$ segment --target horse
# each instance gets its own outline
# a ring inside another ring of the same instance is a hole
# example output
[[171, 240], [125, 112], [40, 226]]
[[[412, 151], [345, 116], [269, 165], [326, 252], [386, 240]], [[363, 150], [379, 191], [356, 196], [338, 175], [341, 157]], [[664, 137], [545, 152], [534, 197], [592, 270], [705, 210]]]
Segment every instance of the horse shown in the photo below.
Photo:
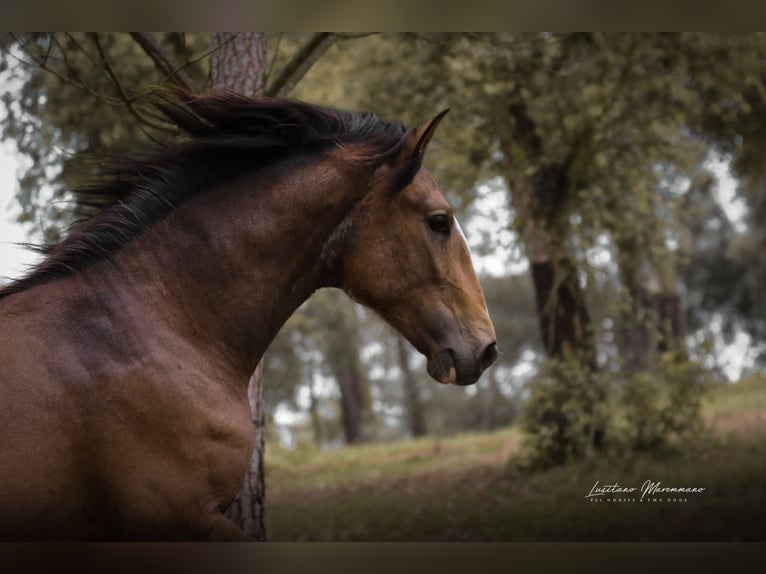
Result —
[[145, 154], [118, 159], [78, 193], [89, 201], [111, 203], [95, 216], [75, 225], [66, 238], [45, 249], [45, 258], [25, 276], [0, 289], [0, 539], [71, 540], [242, 540], [246, 534], [223, 514], [240, 488], [255, 443], [246, 384], [273, 338], [291, 314], [319, 288], [338, 288], [385, 319], [427, 358], [427, 371], [438, 383], [472, 385], [497, 356], [495, 334], [465, 239], [445, 198], [422, 162], [427, 146], [446, 111], [413, 129], [366, 112], [351, 112], [287, 99], [246, 97], [228, 92], [191, 93], [167, 92], [153, 103], [185, 136]]

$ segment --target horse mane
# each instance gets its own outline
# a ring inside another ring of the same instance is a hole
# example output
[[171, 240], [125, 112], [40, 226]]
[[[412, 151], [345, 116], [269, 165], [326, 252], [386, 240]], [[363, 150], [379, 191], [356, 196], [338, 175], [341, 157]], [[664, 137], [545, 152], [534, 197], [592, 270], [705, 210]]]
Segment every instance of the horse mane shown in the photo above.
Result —
[[163, 145], [147, 154], [108, 158], [99, 165], [99, 174], [90, 184], [72, 191], [79, 206], [102, 209], [97, 215], [73, 227], [68, 236], [58, 243], [35, 248], [47, 257], [26, 276], [0, 288], [0, 298], [58, 278], [69, 276], [99, 261], [110, 258], [122, 247], [172, 212], [177, 206], [223, 182], [301, 154], [318, 154], [329, 149], [363, 143], [363, 151], [353, 156], [360, 163], [379, 164], [394, 152], [406, 129], [401, 124], [385, 122], [371, 112], [352, 112], [279, 98], [249, 98], [226, 90], [202, 94], [162, 90], [154, 96], [153, 105], [186, 136], [186, 140]]

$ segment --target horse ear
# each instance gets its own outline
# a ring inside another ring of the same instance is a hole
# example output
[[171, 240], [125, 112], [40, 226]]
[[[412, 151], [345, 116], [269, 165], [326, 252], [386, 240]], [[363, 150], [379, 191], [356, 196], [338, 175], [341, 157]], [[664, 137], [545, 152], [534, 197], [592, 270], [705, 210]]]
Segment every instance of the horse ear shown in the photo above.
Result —
[[436, 129], [444, 117], [449, 111], [448, 107], [429, 121], [423, 123], [408, 134], [405, 138], [400, 156], [407, 159], [422, 158], [429, 143]]
[[421, 167], [425, 150], [439, 124], [449, 110], [449, 107], [438, 114], [431, 120], [422, 124], [416, 128], [408, 130], [397, 145], [395, 153], [387, 162], [389, 167], [394, 168], [387, 177], [386, 185], [392, 193], [397, 193], [405, 188], [413, 179]]

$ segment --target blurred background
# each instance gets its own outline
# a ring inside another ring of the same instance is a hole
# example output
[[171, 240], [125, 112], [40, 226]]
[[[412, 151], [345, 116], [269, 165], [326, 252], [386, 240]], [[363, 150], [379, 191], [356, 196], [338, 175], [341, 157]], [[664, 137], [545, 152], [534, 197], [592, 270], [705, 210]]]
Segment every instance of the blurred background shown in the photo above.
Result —
[[[766, 163], [766, 34], [670, 34], [528, 33], [458, 34], [268, 34], [258, 34], [261, 76], [255, 92], [374, 113], [412, 127], [450, 106], [425, 161], [463, 224], [497, 332], [501, 358], [473, 387], [441, 387], [426, 376], [424, 358], [381, 320], [334, 290], [319, 291], [288, 321], [263, 360], [268, 530], [272, 539], [758, 539], [764, 537], [766, 362]], [[80, 159], [92, 153], [132, 151], [174, 136], [145, 102], [154, 86], [172, 82], [200, 92], [216, 84], [216, 60], [245, 36], [200, 33], [108, 34], [4, 34], [0, 70], [3, 155], [0, 164], [0, 276], [19, 276], [34, 257], [11, 242], [56, 242], [72, 223], [77, 201], [68, 191], [84, 178]], [[640, 486], [646, 479], [707, 489], [683, 502], [593, 504], [586, 496], [595, 482]]]

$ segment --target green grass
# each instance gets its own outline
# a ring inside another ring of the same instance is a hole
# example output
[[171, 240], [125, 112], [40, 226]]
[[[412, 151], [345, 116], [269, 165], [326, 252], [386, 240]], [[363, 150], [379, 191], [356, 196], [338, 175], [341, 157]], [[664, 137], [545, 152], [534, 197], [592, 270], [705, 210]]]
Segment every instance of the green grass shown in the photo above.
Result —
[[[367, 445], [324, 452], [306, 447], [288, 451], [271, 444], [267, 451], [267, 529], [270, 540], [736, 540], [766, 539], [766, 379], [756, 377], [711, 393], [703, 409], [707, 427], [689, 446], [667, 456], [632, 455], [605, 460], [587, 461], [529, 475], [517, 473], [514, 462], [519, 455], [520, 436], [516, 429], [439, 439], [429, 438], [397, 443]], [[666, 486], [705, 486], [704, 493], [686, 495], [687, 502], [614, 502], [594, 503], [584, 498], [596, 481], [639, 487], [647, 479], [661, 482]]]

